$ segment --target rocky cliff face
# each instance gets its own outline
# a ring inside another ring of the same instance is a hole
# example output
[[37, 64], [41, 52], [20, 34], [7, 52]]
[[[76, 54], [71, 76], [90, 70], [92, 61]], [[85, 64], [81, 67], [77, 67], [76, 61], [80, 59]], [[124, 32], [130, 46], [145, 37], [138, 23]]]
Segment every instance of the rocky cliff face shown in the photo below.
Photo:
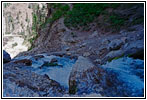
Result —
[[[144, 4], [11, 4], [4, 8], [4, 34], [4, 48], [8, 53], [13, 54], [12, 60], [8, 63], [4, 64], [4, 91], [4, 96], [68, 96], [94, 96], [101, 97], [99, 96], [110, 97], [144, 97], [144, 24]], [[21, 46], [24, 42], [31, 44], [24, 47], [29, 47], [29, 51]], [[21, 35], [21, 37], [15, 36], [11, 38], [6, 36], [9, 32], [14, 35]], [[25, 93], [15, 95], [16, 91], [19, 91], [24, 89]], [[16, 21], [20, 21], [18, 24], [15, 24]], [[27, 15], [29, 20], [31, 21], [26, 20]], [[11, 17], [12, 21], [7, 19]], [[20, 34], [21, 30], [24, 34]], [[24, 80], [28, 80], [27, 84]], [[30, 91], [29, 95], [26, 91]], [[22, 20], [17, 19], [17, 15], [18, 13], [18, 18]], [[13, 84], [9, 85], [11, 81]], [[28, 76], [27, 73], [31, 73]], [[16, 54], [17, 56], [13, 58]], [[8, 91], [11, 90], [11, 93]]]
[[[14, 57], [21, 52], [26, 51], [30, 48], [31, 44], [30, 43], [30, 39], [34, 37], [34, 30], [31, 29], [34, 27], [34, 17], [35, 19], [37, 15], [38, 16], [42, 15], [46, 16], [46, 4], [40, 4], [22, 3], [19, 4], [15, 3], [4, 3], [3, 8], [3, 41], [3, 46], [6, 51], [10, 53], [12, 57]], [[38, 21], [41, 20], [43, 21], [45, 19], [41, 19], [41, 17], [37, 17], [40, 18]], [[36, 13], [41, 12], [38, 14]], [[37, 27], [36, 25], [35, 27]], [[35, 31], [36, 33], [36, 30]]]

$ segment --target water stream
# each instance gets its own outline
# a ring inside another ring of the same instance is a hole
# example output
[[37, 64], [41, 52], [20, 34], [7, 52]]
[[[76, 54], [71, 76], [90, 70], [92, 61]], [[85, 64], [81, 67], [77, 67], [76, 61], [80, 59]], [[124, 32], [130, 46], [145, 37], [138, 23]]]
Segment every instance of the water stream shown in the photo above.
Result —
[[[54, 55], [49, 56], [45, 54], [40, 54], [42, 55], [36, 55], [39, 56], [45, 56], [41, 58], [40, 57], [37, 61], [34, 57], [30, 56], [24, 56], [15, 58], [14, 60], [28, 59], [32, 60], [32, 64], [31, 67], [23, 68], [29, 70], [30, 70], [38, 74], [43, 75], [47, 74], [49, 77], [49, 78], [58, 82], [63, 86], [66, 88], [68, 88], [68, 81], [70, 73], [72, 69], [72, 65], [74, 64], [76, 60], [75, 59], [71, 59], [67, 57], [66, 58], [64, 57], [52, 56]], [[41, 68], [40, 68], [44, 63], [45, 62], [50, 62], [52, 58], [56, 58], [58, 62], [58, 65], [56, 66], [44, 66]]]

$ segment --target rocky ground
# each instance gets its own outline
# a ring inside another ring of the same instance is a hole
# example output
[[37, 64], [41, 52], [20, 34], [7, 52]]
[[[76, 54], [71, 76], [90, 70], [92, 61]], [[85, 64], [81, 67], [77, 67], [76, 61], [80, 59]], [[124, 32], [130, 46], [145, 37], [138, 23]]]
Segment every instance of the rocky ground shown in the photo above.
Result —
[[[19, 46], [22, 50], [26, 49], [22, 47], [22, 40], [19, 41], [20, 38], [16, 38], [11, 40], [10, 38], [4, 38], [4, 42], [3, 42], [7, 52], [4, 51], [3, 54], [3, 96], [6, 97], [144, 97], [144, 23], [142, 22], [136, 24], [132, 24], [134, 19], [136, 22], [136, 20], [143, 17], [143, 7], [139, 5], [135, 5], [130, 8], [126, 9], [119, 8], [115, 10], [108, 8], [108, 12], [113, 12], [122, 16], [127, 19], [128, 23], [119, 29], [121, 30], [113, 31], [111, 27], [106, 27], [108, 23], [101, 23], [105, 26], [101, 26], [96, 25], [96, 21], [99, 20], [101, 21], [104, 16], [102, 15], [96, 18], [95, 22], [89, 24], [90, 30], [73, 29], [66, 26], [64, 22], [64, 17], [59, 18], [51, 24], [49, 23], [44, 27], [38, 28], [37, 33], [37, 37], [33, 40], [32, 47], [29, 51], [23, 52], [18, 48]], [[19, 42], [17, 46], [11, 47], [15, 42]], [[51, 16], [53, 11], [56, 9], [51, 9]], [[10, 56], [16, 54], [17, 52], [18, 56]], [[72, 9], [72, 5], [70, 5], [70, 9]], [[46, 17], [49, 18], [50, 14]], [[14, 52], [8, 52], [12, 50]]]
[[78, 58], [73, 58], [69, 56], [63, 57], [53, 56], [45, 54], [39, 54], [41, 55], [29, 56], [23, 56], [13, 59], [9, 63], [5, 63], [3, 67], [3, 96], [6, 97], [42, 97], [46, 96], [53, 97], [59, 97], [63, 96], [68, 97], [86, 97], [90, 96], [97, 97], [144, 97], [144, 61], [142, 60], [125, 57], [118, 59], [101, 66], [96, 66], [88, 59], [84, 57], [80, 56]]

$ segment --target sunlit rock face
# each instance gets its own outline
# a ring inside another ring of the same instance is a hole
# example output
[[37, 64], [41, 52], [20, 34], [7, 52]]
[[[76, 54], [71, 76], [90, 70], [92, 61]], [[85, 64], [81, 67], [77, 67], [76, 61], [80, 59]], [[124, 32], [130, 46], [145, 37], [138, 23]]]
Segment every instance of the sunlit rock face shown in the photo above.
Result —
[[[39, 4], [35, 3], [36, 4], [28, 3], [4, 3], [3, 6], [3, 46], [4, 50], [5, 50], [9, 53], [10, 53], [12, 58], [14, 57], [21, 52], [25, 51], [29, 50], [28, 49], [31, 45], [29, 41], [29, 39], [33, 37], [32, 27], [33, 25], [33, 14], [35, 14], [40, 11], [42, 11], [43, 14], [46, 14], [46, 5], [42, 3]], [[44, 9], [43, 7], [44, 5]]]

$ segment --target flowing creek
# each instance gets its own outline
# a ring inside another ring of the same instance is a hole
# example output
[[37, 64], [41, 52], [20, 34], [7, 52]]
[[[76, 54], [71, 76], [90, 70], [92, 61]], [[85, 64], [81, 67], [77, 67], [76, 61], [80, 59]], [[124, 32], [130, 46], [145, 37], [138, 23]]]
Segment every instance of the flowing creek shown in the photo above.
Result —
[[[58, 82], [63, 86], [66, 88], [68, 88], [68, 81], [70, 73], [72, 69], [72, 65], [76, 62], [76, 59], [71, 59], [67, 57], [63, 57], [53, 56], [54, 55], [49, 56], [46, 54], [41, 54], [36, 56], [44, 56], [38, 59], [35, 59], [35, 57], [29, 56], [23, 56], [15, 58], [14, 60], [17, 60], [28, 59], [32, 60], [32, 64], [31, 67], [25, 67], [24, 69], [30, 70], [36, 73], [41, 75], [45, 75], [45, 74], [49, 76], [49, 78], [54, 80]], [[50, 62], [53, 58], [57, 59], [57, 65], [52, 65], [54, 66], [50, 65], [51, 66], [45, 65], [44, 66], [42, 65], [46, 62]]]
[[[128, 57], [124, 57], [108, 62], [104, 65], [100, 66], [103, 70], [107, 71], [107, 75], [106, 73], [100, 77], [104, 79], [101, 84], [102, 84], [106, 85], [108, 89], [107, 88], [108, 94], [105, 91], [106, 95], [108, 95], [114, 92], [119, 91], [120, 91], [119, 88], [123, 88], [125, 90], [121, 90], [121, 92], [125, 91], [127, 93], [134, 93], [130, 95], [133, 96], [142, 96], [144, 87], [144, 61], [139, 59], [133, 59]], [[57, 81], [60, 85], [64, 86], [67, 91], [69, 87], [69, 80], [70, 72], [72, 71], [72, 67], [75, 63], [77, 59], [73, 58], [72, 60], [70, 57], [63, 57], [55, 56], [53, 55], [49, 56], [46, 54], [37, 54], [39, 55], [31, 56], [23, 56], [14, 58], [13, 61], [28, 59], [32, 61], [32, 62], [31, 66], [22, 67], [22, 70], [30, 70], [38, 74], [43, 75], [48, 75], [50, 79]], [[31, 91], [25, 87], [21, 88], [18, 86], [14, 84], [13, 84], [8, 80], [4, 80], [7, 84], [5, 87], [4, 96], [10, 95], [11, 96], [18, 96], [19, 91], [23, 91], [22, 94], [27, 95], [31, 95], [32, 92], [33, 94], [33, 91]], [[111, 87], [108, 86], [107, 85], [105, 79], [106, 77], [114, 82], [113, 86], [118, 88], [118, 90], [112, 90]], [[77, 96], [91, 96], [89, 95], [102, 96], [99, 94], [94, 94], [94, 93], [90, 91], [86, 94], [74, 95]], [[93, 86], [97, 86], [97, 84], [93, 83], [89, 83]], [[112, 77], [112, 75], [117, 75], [117, 78]], [[50, 62], [56, 62], [56, 64], [53, 64]], [[117, 82], [121, 84], [117, 84], [115, 82]], [[80, 90], [76, 92], [81, 92], [81, 90]], [[13, 90], [13, 89], [17, 91], [16, 92], [14, 91]], [[71, 95], [66, 95], [69, 96]]]

